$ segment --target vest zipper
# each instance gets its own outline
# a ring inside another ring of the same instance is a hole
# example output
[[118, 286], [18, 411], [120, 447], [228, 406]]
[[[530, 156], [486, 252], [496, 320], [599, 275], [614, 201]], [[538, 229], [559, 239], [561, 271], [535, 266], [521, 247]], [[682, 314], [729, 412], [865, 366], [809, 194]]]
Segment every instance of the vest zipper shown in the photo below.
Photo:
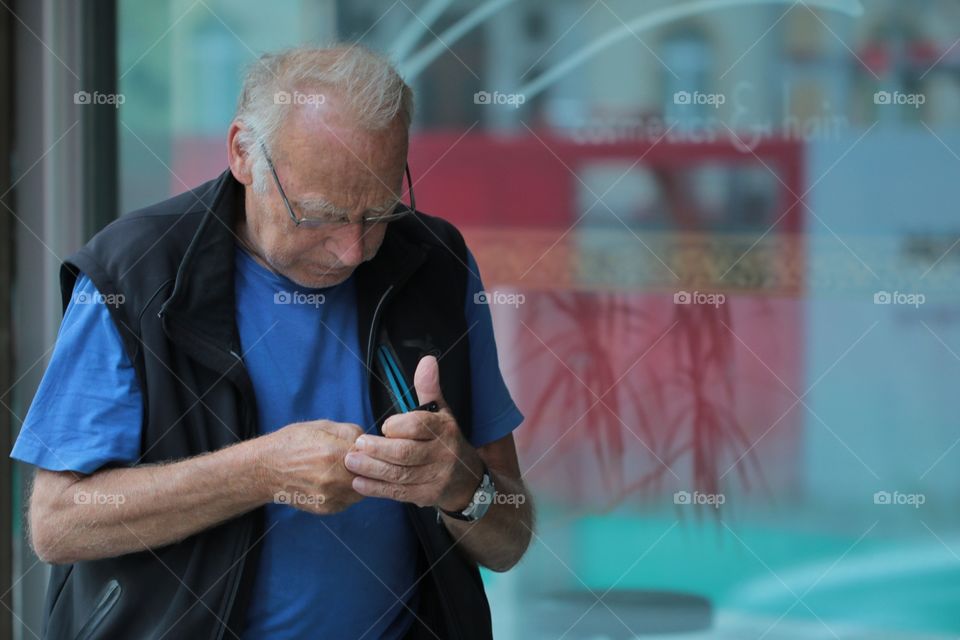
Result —
[[375, 337], [378, 333], [380, 318], [383, 307], [395, 287], [392, 283], [384, 292], [381, 296], [375, 308], [371, 322], [367, 343], [366, 360], [365, 364], [366, 370], [367, 383], [369, 387], [372, 372], [372, 362], [374, 350]]

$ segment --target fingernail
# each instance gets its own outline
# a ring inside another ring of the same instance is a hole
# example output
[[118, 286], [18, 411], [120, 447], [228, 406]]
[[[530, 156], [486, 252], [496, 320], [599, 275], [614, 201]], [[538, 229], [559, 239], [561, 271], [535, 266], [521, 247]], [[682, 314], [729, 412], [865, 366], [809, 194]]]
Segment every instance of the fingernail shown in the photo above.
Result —
[[345, 456], [345, 463], [348, 467], [356, 464], [359, 460], [359, 455], [355, 453], [351, 452]]
[[363, 436], [359, 436], [355, 442], [355, 445], [357, 449], [363, 449], [366, 445], [366, 440]]

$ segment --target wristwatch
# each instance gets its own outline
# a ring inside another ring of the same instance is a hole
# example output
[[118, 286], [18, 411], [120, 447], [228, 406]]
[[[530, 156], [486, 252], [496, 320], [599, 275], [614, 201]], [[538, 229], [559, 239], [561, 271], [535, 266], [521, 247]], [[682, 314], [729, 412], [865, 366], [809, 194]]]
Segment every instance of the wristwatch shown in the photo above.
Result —
[[466, 508], [459, 512], [445, 510], [438, 507], [438, 511], [449, 517], [459, 520], [473, 522], [478, 520], [484, 516], [493, 502], [496, 491], [491, 474], [484, 463], [482, 476], [480, 484]]

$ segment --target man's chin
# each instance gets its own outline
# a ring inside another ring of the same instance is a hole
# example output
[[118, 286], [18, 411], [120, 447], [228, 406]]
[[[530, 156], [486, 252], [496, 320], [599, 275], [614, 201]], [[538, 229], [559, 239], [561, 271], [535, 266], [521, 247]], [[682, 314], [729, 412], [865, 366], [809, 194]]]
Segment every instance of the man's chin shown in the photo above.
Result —
[[335, 286], [344, 282], [351, 276], [355, 268], [342, 268], [340, 269], [317, 269], [305, 274], [297, 274], [303, 276], [292, 280], [301, 286], [309, 288], [325, 288]]

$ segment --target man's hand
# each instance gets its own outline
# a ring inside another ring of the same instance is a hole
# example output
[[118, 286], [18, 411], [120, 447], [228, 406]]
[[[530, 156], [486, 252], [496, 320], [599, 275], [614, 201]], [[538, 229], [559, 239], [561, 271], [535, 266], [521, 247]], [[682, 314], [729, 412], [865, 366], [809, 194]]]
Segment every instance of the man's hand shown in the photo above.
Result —
[[358, 425], [324, 420], [317, 420], [288, 425], [262, 438], [264, 446], [260, 460], [261, 481], [272, 493], [274, 502], [284, 504], [315, 514], [332, 514], [343, 510], [363, 498], [351, 486], [354, 476], [344, 467], [344, 458], [363, 431]]
[[462, 551], [477, 562], [496, 571], [505, 571], [517, 563], [529, 544], [533, 526], [532, 501], [522, 481], [512, 434], [476, 449], [465, 439], [441, 394], [437, 359], [428, 355], [420, 360], [413, 380], [420, 404], [435, 401], [440, 405], [440, 412], [415, 411], [393, 416], [383, 424], [384, 437], [366, 434], [358, 438], [345, 461], [347, 468], [354, 473], [353, 487], [359, 494], [413, 503], [422, 506], [437, 506], [448, 511], [461, 511], [467, 507], [480, 484], [484, 463], [492, 476], [498, 494], [512, 499], [503, 501], [495, 500], [481, 520], [469, 523], [443, 515], [443, 521]]
[[419, 361], [414, 377], [414, 384], [420, 405], [435, 400], [440, 406], [440, 412], [415, 411], [392, 416], [385, 421], [382, 430], [385, 437], [366, 434], [356, 440], [353, 450], [345, 457], [346, 468], [358, 476], [353, 481], [353, 488], [358, 494], [415, 503], [420, 506], [438, 506], [451, 512], [465, 509], [481, 481], [483, 463], [478, 453], [465, 439], [441, 394], [438, 363], [434, 356], [426, 356]]

